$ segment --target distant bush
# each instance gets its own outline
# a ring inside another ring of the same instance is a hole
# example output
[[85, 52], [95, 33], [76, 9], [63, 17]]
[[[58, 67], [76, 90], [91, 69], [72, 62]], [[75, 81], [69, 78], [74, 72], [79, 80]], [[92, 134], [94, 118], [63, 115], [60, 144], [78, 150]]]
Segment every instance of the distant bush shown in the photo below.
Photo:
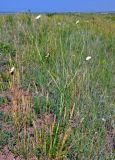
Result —
[[55, 13], [47, 13], [46, 16], [51, 17], [57, 14]]

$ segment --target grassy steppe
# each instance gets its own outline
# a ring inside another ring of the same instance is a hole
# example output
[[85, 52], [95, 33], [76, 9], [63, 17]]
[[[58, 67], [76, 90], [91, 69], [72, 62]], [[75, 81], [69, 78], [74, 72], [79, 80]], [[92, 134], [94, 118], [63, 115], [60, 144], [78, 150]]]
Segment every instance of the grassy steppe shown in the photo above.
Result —
[[[115, 158], [115, 14], [59, 14], [43, 14], [39, 20], [35, 20], [36, 14], [26, 14], [4, 15], [0, 15], [0, 99], [0, 145], [1, 153], [3, 152], [4, 146], [7, 146], [9, 151], [16, 156], [20, 156], [27, 160], [36, 159], [47, 160], [45, 159], [54, 160], [52, 159], [61, 160], [104, 160], [106, 159], [111, 160]], [[14, 73], [12, 76], [9, 71], [14, 66], [15, 68]], [[91, 56], [90, 60], [86, 61], [86, 57]], [[78, 24], [75, 23], [79, 20]]]

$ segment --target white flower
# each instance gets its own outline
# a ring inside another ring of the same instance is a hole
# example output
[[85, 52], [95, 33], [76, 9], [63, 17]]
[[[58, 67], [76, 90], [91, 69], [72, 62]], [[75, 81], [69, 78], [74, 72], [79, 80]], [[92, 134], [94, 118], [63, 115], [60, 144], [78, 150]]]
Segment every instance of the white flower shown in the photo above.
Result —
[[77, 25], [79, 22], [79, 20], [77, 20], [76, 23]]
[[14, 65], [10, 70], [10, 74], [13, 74], [15, 69]]
[[50, 55], [48, 52], [47, 55], [44, 57], [48, 58]]
[[106, 122], [106, 119], [104, 118], [101, 119], [103, 120], [101, 121]]
[[35, 19], [37, 20], [41, 18], [41, 15], [38, 15]]
[[86, 57], [86, 61], [90, 60], [91, 58], [91, 56], [87, 56], [89, 57]]

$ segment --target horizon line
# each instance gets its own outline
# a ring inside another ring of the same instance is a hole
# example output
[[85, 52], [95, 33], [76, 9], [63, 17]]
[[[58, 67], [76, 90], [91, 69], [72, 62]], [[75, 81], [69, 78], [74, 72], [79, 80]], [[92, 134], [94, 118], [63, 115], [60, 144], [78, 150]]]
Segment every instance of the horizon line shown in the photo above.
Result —
[[113, 11], [60, 11], [62, 12], [56, 11], [39, 11], [41, 12], [37, 11], [32, 11], [28, 9], [27, 11], [0, 11], [0, 13], [59, 13], [57, 14], [64, 13], [114, 13], [115, 11], [115, 10]]

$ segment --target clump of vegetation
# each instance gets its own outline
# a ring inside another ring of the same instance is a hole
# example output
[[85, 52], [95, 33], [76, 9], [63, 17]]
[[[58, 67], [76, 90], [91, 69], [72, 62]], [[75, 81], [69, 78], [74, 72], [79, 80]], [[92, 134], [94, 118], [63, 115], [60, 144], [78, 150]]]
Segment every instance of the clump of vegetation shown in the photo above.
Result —
[[[7, 145], [15, 156], [20, 156], [26, 159], [31, 159], [33, 157], [41, 160], [46, 159], [50, 160], [54, 159], [58, 160], [65, 159], [114, 159], [114, 145], [115, 132], [114, 118], [115, 114], [114, 103], [114, 83], [115, 75], [114, 71], [115, 65], [115, 49], [114, 45], [115, 41], [114, 24], [114, 14], [103, 15], [103, 14], [52, 14], [41, 15], [36, 19], [36, 14], [26, 13], [7, 16], [0, 14], [0, 33], [1, 37], [0, 44], [0, 74], [0, 90], [2, 93], [0, 99], [0, 108], [2, 111], [0, 113], [3, 118], [0, 119], [2, 125], [0, 130], [1, 134], [0, 139], [0, 144], [1, 150]], [[12, 129], [13, 132], [9, 132], [8, 128]]]
[[9, 56], [7, 55], [15, 56], [16, 52], [16, 51], [12, 45], [10, 44], [5, 43], [1, 42], [0, 43], [0, 54], [3, 55]]

